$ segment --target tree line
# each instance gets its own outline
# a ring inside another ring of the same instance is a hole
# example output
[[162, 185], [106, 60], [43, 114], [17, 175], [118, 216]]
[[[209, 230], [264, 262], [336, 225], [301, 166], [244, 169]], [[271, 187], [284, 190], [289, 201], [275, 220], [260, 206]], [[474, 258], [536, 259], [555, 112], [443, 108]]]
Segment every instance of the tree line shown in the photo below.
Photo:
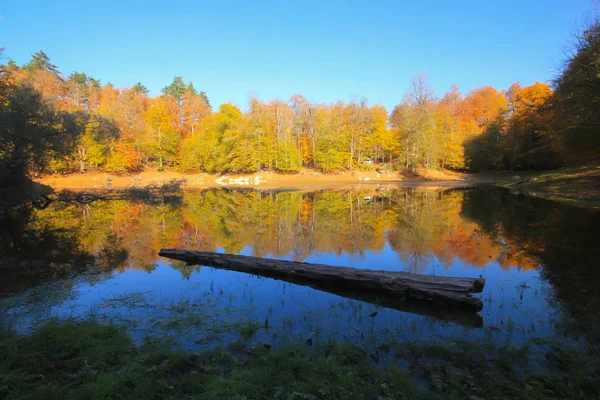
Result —
[[417, 75], [400, 103], [389, 112], [381, 105], [371, 105], [365, 100], [320, 104], [308, 101], [301, 95], [295, 95], [286, 101], [276, 100], [264, 102], [252, 97], [245, 112], [233, 104], [224, 103], [214, 111], [206, 94], [178, 76], [155, 97], [149, 97], [147, 88], [139, 82], [130, 87], [117, 88], [82, 73], [62, 74], [43, 51], [34, 54], [29, 62], [20, 67], [10, 60], [0, 71], [0, 179], [9, 180], [24, 174], [86, 171], [127, 172], [147, 169], [216, 172], [253, 172], [264, 169], [292, 172], [308, 167], [329, 171], [368, 169], [377, 164], [387, 169], [414, 170], [420, 167], [469, 170], [551, 168], [564, 164], [597, 159], [600, 145], [600, 22], [596, 20], [580, 33], [560, 74], [551, 84], [538, 82], [525, 88], [516, 82], [504, 91], [485, 85], [463, 95], [455, 85], [438, 98], [425, 78]]

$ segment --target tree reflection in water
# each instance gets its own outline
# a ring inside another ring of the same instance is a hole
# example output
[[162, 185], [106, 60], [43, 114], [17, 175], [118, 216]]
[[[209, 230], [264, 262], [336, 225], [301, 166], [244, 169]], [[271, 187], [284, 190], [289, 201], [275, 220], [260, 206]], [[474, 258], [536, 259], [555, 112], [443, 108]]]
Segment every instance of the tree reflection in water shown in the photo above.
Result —
[[[596, 312], [600, 303], [594, 284], [598, 279], [597, 262], [600, 248], [597, 244], [599, 223], [598, 212], [522, 196], [513, 196], [509, 192], [491, 188], [439, 190], [416, 188], [356, 188], [346, 190], [302, 192], [298, 191], [244, 191], [219, 189], [183, 192], [178, 195], [143, 201], [98, 201], [85, 205], [54, 203], [42, 211], [24, 206], [0, 211], [0, 247], [3, 270], [0, 289], [3, 295], [18, 292], [43, 282], [94, 269], [100, 274], [112, 271], [141, 270], [150, 272], [157, 266], [159, 248], [183, 248], [208, 251], [241, 252], [263, 257], [288, 258], [300, 261], [319, 255], [337, 256], [343, 266], [347, 256], [365, 261], [369, 268], [402, 270], [415, 273], [460, 274], [463, 267], [481, 269], [495, 263], [503, 269], [533, 270], [541, 267], [542, 276], [548, 279], [561, 303], [571, 312], [583, 318]], [[398, 258], [393, 266], [380, 265], [375, 254], [394, 251]], [[200, 268], [172, 264], [187, 279]]]

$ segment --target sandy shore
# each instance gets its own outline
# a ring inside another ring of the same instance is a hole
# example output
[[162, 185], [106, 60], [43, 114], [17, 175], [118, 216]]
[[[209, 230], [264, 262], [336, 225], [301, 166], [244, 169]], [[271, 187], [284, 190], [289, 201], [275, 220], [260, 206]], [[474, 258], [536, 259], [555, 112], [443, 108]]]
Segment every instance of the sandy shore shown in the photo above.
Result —
[[330, 186], [362, 184], [423, 183], [439, 184], [443, 182], [458, 184], [467, 180], [468, 175], [460, 174], [448, 171], [420, 171], [420, 175], [415, 177], [407, 177], [397, 172], [393, 172], [380, 174], [375, 171], [347, 172], [343, 174], [326, 174], [306, 169], [297, 174], [280, 174], [267, 171], [253, 174], [209, 174], [201, 173], [189, 174], [170, 171], [147, 171], [131, 174], [88, 173], [65, 175], [50, 175], [35, 180], [40, 183], [51, 186], [55, 189], [106, 189], [109, 177], [111, 188], [143, 187], [149, 185], [158, 185], [175, 180], [184, 180], [183, 186], [193, 188], [224, 187], [275, 188], [325, 187]]

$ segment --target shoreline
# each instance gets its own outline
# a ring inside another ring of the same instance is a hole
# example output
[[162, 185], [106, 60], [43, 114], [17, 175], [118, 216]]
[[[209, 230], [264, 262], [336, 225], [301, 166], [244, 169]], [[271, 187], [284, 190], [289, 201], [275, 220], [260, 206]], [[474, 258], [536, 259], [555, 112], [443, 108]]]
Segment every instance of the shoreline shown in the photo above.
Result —
[[522, 177], [518, 176], [520, 179], [501, 182], [496, 183], [496, 186], [510, 190], [515, 195], [521, 194], [527, 196], [541, 198], [566, 204], [594, 209], [600, 209], [600, 163], [593, 163], [582, 166], [562, 168], [561, 169], [530, 174]]
[[33, 179], [36, 183], [49, 186], [56, 190], [68, 189], [73, 190], [87, 190], [141, 188], [151, 185], [162, 185], [166, 183], [180, 181], [183, 188], [204, 188], [227, 187], [258, 189], [285, 189], [328, 188], [345, 186], [366, 185], [444, 186], [465, 186], [474, 184], [472, 176], [453, 172], [429, 171], [422, 175], [408, 177], [398, 172], [393, 172], [380, 174], [375, 171], [348, 172], [343, 175], [331, 174], [324, 174], [308, 169], [296, 174], [281, 174], [268, 171], [250, 174], [217, 174], [199, 173], [189, 174], [171, 171], [158, 172], [154, 171], [144, 171], [136, 174], [84, 173], [65, 175], [50, 175]]
[[[592, 164], [587, 166], [550, 171], [530, 171], [471, 174], [446, 171], [421, 170], [411, 177], [398, 172], [382, 174], [372, 171], [348, 172], [344, 174], [323, 174], [307, 168], [297, 174], [282, 174], [269, 171], [250, 174], [221, 174], [144, 171], [136, 174], [82, 173], [66, 175], [49, 175], [32, 180], [35, 185], [44, 188], [43, 192], [50, 193], [65, 190], [77, 192], [97, 192], [155, 188], [168, 184], [173, 184], [187, 190], [199, 190], [215, 188], [224, 188], [258, 190], [297, 190], [304, 191], [327, 190], [345, 190], [359, 188], [385, 189], [415, 187], [424, 189], [447, 188], [464, 188], [482, 185], [487, 185], [511, 190], [513, 194], [542, 198], [585, 208], [600, 209], [600, 165]], [[110, 187], [106, 184], [110, 176]]]

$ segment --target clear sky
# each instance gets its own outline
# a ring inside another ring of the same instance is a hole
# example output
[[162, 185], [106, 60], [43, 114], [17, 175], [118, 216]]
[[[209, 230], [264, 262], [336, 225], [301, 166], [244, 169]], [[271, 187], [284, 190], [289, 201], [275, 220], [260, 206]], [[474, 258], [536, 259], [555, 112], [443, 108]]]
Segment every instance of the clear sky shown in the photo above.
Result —
[[372, 1], [290, 0], [267, 1], [119, 0], [3, 0], [0, 4], [0, 47], [5, 47], [5, 59], [13, 59], [20, 65], [27, 62], [33, 52], [43, 49], [63, 73], [82, 72], [119, 87], [130, 86], [140, 80], [155, 95], [178, 74], [206, 92], [213, 105], [229, 101], [245, 108], [250, 93], [263, 100], [288, 99], [293, 93], [301, 93], [310, 101], [329, 102], [365, 97], [373, 104], [382, 103], [389, 109], [400, 102], [413, 75], [425, 74], [439, 97], [455, 82], [463, 93], [488, 83], [502, 90], [517, 80], [525, 85], [550, 79], [556, 75], [573, 30], [585, 16], [597, 9], [593, 0], [448, 0]]

